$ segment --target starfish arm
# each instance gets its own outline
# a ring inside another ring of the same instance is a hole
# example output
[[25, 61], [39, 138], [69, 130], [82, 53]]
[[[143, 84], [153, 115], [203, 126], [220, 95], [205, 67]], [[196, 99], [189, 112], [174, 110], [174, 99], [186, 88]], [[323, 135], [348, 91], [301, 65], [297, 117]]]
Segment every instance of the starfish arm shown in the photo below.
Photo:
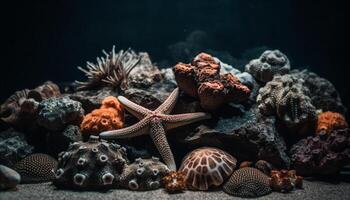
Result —
[[201, 112], [197, 112], [195, 113], [191, 113], [172, 115], [163, 115], [161, 116], [164, 122], [165, 129], [167, 130], [182, 126], [193, 123], [198, 121], [207, 119], [211, 118], [211, 115], [207, 113]]
[[176, 165], [173, 154], [171, 150], [168, 142], [166, 136], [164, 128], [161, 122], [161, 120], [157, 119], [156, 119], [151, 122], [150, 131], [151, 129], [150, 133], [151, 137], [161, 156], [163, 160], [170, 170], [176, 171]]
[[146, 134], [149, 130], [149, 118], [144, 118], [144, 119], [133, 125], [125, 128], [110, 131], [106, 131], [99, 134], [100, 137], [104, 139], [114, 139], [129, 138]]
[[151, 111], [129, 100], [123, 96], [118, 96], [118, 99], [120, 102], [128, 112], [129, 112], [134, 116], [138, 118], [140, 120], [147, 116], [146, 115], [151, 113]]
[[156, 113], [160, 113], [169, 114], [173, 109], [177, 101], [179, 94], [179, 88], [177, 88], [173, 90], [173, 91], [169, 96], [155, 111]]

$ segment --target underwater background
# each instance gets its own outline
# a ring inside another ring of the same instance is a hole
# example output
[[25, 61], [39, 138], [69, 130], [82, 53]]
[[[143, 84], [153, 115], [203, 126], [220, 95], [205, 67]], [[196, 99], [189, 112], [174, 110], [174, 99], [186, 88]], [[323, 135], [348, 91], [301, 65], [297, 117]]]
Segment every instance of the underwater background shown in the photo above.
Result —
[[331, 81], [340, 93], [345, 106], [350, 107], [350, 88], [346, 82], [348, 78], [348, 47], [346, 43], [348, 36], [345, 30], [349, 24], [345, 4], [337, 1], [252, 0], [248, 1], [230, 0], [220, 0], [164, 1], [160, 0], [146, 1], [132, 1], [15, 1], [7, 5], [3, 3], [2, 7], [7, 12], [2, 12], [3, 28], [4, 53], [2, 61], [0, 85], [1, 93], [0, 101], [2, 102], [15, 91], [24, 88], [31, 88], [49, 79], [58, 83], [84, 79], [83, 74], [75, 67], [84, 65], [87, 60], [93, 61], [97, 56], [101, 56], [101, 49], [110, 50], [114, 43], [118, 49], [132, 48], [136, 51], [147, 51], [150, 55], [152, 60], [162, 66], [171, 67], [179, 60], [186, 62], [199, 52], [205, 51], [209, 52], [230, 64], [243, 66], [253, 57], [260, 54], [265, 48], [278, 49], [285, 53], [291, 61], [292, 69], [299, 68], [306, 68]]

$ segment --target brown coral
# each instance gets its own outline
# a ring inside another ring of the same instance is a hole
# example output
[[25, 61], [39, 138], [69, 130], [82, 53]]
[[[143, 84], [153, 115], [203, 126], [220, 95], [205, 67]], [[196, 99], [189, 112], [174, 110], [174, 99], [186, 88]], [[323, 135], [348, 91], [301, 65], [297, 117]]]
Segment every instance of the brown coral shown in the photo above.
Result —
[[299, 189], [301, 189], [303, 185], [303, 177], [299, 176], [296, 175], [296, 171], [294, 170], [279, 170], [281, 171], [276, 170], [272, 170], [271, 173], [271, 177], [269, 180], [270, 186], [272, 189], [272, 190], [286, 193], [291, 191], [296, 188]]
[[172, 193], [174, 192], [178, 192], [182, 191], [186, 189], [186, 176], [184, 172], [180, 172], [172, 171], [165, 176], [164, 176], [162, 180], [165, 188], [168, 192]]
[[334, 130], [346, 128], [348, 127], [348, 125], [344, 116], [339, 113], [333, 112], [328, 111], [328, 112], [319, 113], [317, 123], [317, 128], [316, 133], [318, 134], [322, 132], [326, 134], [328, 134]]
[[117, 98], [110, 96], [104, 99], [100, 108], [98, 109], [93, 110], [92, 112], [85, 116], [80, 126], [83, 134], [85, 138], [87, 138], [91, 135], [96, 135], [100, 133], [100, 132], [118, 129], [122, 128], [124, 125], [124, 112], [122, 107]]
[[250, 94], [250, 90], [244, 85], [239, 81], [237, 77], [229, 73], [228, 74], [220, 75], [220, 62], [216, 59], [210, 55], [205, 53], [201, 53], [196, 56], [190, 64], [178, 63], [173, 69], [178, 86], [187, 94], [192, 97], [198, 97], [200, 101], [202, 107], [207, 110], [214, 110], [227, 103], [232, 102], [238, 103], [244, 101], [248, 98]]
[[187, 185], [189, 189], [198, 190], [207, 190], [211, 187], [216, 187], [221, 185], [231, 174], [236, 167], [237, 160], [232, 156], [226, 152], [222, 150], [216, 148], [208, 147], [202, 147], [191, 152], [185, 157], [179, 170], [185, 173], [187, 180]]

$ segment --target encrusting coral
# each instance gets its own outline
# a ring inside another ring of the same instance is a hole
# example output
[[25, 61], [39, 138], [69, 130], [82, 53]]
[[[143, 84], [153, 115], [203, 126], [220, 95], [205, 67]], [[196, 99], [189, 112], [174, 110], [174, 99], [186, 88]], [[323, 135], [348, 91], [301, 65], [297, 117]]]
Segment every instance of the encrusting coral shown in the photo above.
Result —
[[214, 110], [225, 104], [230, 102], [239, 103], [247, 100], [250, 94], [250, 89], [241, 83], [237, 77], [229, 73], [220, 75], [220, 62], [209, 54], [203, 53], [199, 53], [193, 60], [191, 64], [177, 63], [173, 69], [176, 81], [180, 89], [190, 96], [199, 98], [202, 108], [209, 110]]
[[268, 50], [264, 52], [263, 52], [261, 56], [257, 59], [254, 59], [249, 62], [245, 67], [245, 71], [246, 71], [251, 74], [258, 80], [262, 82], [267, 82], [272, 80], [274, 76], [274, 75], [278, 74], [283, 75], [289, 73], [290, 68], [290, 64], [289, 60], [286, 55], [285, 55], [281, 52], [278, 50]]
[[167, 140], [165, 131], [171, 129], [193, 123], [198, 121], [207, 119], [211, 117], [209, 114], [201, 112], [181, 114], [170, 115], [170, 113], [173, 109], [175, 105], [179, 95], [179, 90], [177, 87], [163, 103], [156, 110], [152, 111], [134, 103], [122, 96], [119, 96], [118, 99], [125, 109], [140, 120], [139, 122], [129, 127], [121, 129], [110, 131], [102, 132], [100, 135], [101, 138], [110, 139], [129, 138], [146, 134], [150, 135], [161, 156], [163, 160], [170, 170], [176, 170], [176, 165], [173, 154], [170, 148], [169, 144]]
[[160, 162], [158, 158], [154, 157], [150, 159], [143, 159], [139, 158], [135, 160], [135, 162], [131, 164], [126, 166], [121, 176], [121, 186], [128, 189], [133, 190], [151, 190], [158, 189], [161, 185], [162, 178], [170, 171], [167, 166], [161, 162]]
[[287, 193], [293, 190], [294, 189], [302, 189], [303, 185], [303, 177], [297, 175], [295, 170], [279, 170], [281, 171], [276, 170], [272, 170], [271, 173], [271, 178], [269, 179], [270, 187], [271, 187], [273, 191], [284, 192], [282, 193]]
[[163, 177], [162, 181], [167, 192], [171, 193], [180, 192], [186, 189], [186, 174], [185, 176], [184, 172], [178, 171], [179, 172], [173, 171], [172, 171], [167, 174], [167, 175]]
[[258, 197], [266, 195], [270, 193], [271, 189], [269, 183], [269, 177], [257, 169], [249, 167], [245, 167], [235, 171], [229, 179], [224, 185], [223, 187], [223, 191], [231, 195], [241, 197], [247, 198], [248, 197]]
[[293, 145], [290, 151], [292, 162], [297, 173], [303, 176], [318, 175], [329, 175], [336, 174], [345, 164], [349, 163], [350, 155], [350, 129], [346, 128], [346, 129], [333, 130], [330, 134], [320, 134], [315, 136], [311, 136], [301, 140], [297, 144]]
[[202, 147], [195, 150], [191, 152], [184, 158], [179, 171], [184, 173], [186, 177], [187, 181], [187, 185], [189, 189], [196, 190], [208, 190], [209, 188], [221, 186], [225, 180], [230, 176], [236, 167], [237, 160], [232, 156], [226, 152], [222, 150], [216, 148], [208, 147]]
[[37, 153], [38, 154], [33, 154], [23, 159], [17, 163], [15, 164], [14, 169], [16, 171], [21, 175], [21, 183], [29, 183], [48, 182], [54, 180], [55, 177], [53, 171], [56, 167], [57, 165], [57, 161], [53, 158], [50, 156], [45, 154]]
[[124, 111], [122, 107], [117, 98], [110, 96], [104, 99], [100, 108], [94, 110], [90, 113], [85, 116], [80, 126], [82, 134], [85, 138], [91, 135], [97, 135], [102, 132], [112, 130], [123, 128], [124, 124]]
[[339, 113], [327, 111], [327, 112], [320, 113], [318, 116], [317, 125], [316, 134], [318, 134], [322, 132], [326, 134], [328, 134], [332, 132], [334, 130], [347, 128], [348, 126], [348, 124], [344, 116]]
[[128, 85], [128, 77], [131, 71], [138, 64], [140, 60], [140, 56], [130, 49], [125, 51], [121, 49], [117, 54], [115, 51], [115, 47], [114, 45], [110, 54], [103, 50], [105, 57], [97, 58], [97, 65], [87, 61], [86, 69], [79, 67], [77, 68], [86, 74], [88, 81], [84, 82], [76, 81], [78, 85], [78, 89], [87, 89], [97, 87], [109, 86], [114, 87], [118, 87], [122, 89], [126, 89]]
[[56, 179], [52, 182], [56, 187], [61, 188], [76, 189], [81, 190], [108, 189], [116, 187], [120, 184], [121, 175], [128, 161], [126, 157], [126, 149], [115, 143], [107, 143], [107, 141], [99, 140], [98, 136], [90, 136], [90, 139], [86, 142], [75, 142], [70, 145], [66, 152], [62, 152], [59, 154], [58, 165], [55, 173]]

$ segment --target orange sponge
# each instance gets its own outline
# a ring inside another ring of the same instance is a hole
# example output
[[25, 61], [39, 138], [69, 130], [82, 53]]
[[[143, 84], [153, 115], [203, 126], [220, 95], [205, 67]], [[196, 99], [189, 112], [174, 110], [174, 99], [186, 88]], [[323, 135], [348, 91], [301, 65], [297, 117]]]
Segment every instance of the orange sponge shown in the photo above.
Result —
[[324, 112], [319, 114], [318, 116], [317, 129], [316, 133], [318, 134], [322, 132], [326, 133], [327, 134], [333, 131], [333, 130], [347, 128], [348, 126], [348, 125], [344, 116], [338, 113], [327, 111], [329, 112]]

